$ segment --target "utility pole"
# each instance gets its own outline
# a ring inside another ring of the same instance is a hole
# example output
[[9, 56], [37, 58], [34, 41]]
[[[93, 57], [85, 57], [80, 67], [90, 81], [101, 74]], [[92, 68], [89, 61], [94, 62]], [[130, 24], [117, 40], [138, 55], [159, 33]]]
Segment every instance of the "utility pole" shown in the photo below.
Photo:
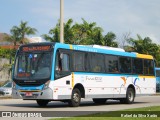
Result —
[[64, 0], [60, 0], [60, 43], [64, 43]]

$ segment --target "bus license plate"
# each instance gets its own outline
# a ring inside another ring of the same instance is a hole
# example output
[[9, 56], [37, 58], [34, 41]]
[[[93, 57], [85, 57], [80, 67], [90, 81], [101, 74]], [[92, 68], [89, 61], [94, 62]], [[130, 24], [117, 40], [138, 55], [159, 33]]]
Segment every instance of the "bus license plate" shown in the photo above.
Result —
[[27, 92], [26, 91], [25, 96], [32, 96], [33, 95], [32, 92]]

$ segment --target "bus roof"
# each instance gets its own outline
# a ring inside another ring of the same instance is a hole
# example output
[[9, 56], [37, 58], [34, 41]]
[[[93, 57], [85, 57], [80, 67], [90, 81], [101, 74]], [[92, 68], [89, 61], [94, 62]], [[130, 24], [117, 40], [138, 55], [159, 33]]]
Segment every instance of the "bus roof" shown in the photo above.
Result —
[[149, 55], [141, 54], [133, 52], [126, 52], [122, 49], [120, 48], [116, 48], [104, 46], [96, 45], [78, 45], [64, 44], [60, 43], [48, 42], [44, 42], [40, 43], [32, 43], [25, 45], [23, 45], [20, 47], [30, 45], [32, 46], [33, 44], [33, 46], [36, 45], [50, 45], [48, 44], [55, 46], [56, 49], [61, 48], [69, 49], [74, 50], [83, 51], [90, 52], [101, 53], [113, 55], [125, 56], [139, 58], [149, 59], [153, 59], [153, 56]]
[[80, 51], [92, 52], [99, 53], [114, 55], [125, 56], [139, 58], [149, 59], [153, 59], [153, 56], [149, 55], [141, 54], [133, 52], [125, 52], [123, 49], [119, 48], [115, 49], [115, 48], [110, 49], [110, 46], [108, 50], [107, 47], [103, 46], [105, 47], [99, 47], [97, 44], [96, 47], [92, 45], [74, 45], [68, 44], [56, 43], [55, 46], [57, 46], [59, 48], [63, 48], [75, 50]]

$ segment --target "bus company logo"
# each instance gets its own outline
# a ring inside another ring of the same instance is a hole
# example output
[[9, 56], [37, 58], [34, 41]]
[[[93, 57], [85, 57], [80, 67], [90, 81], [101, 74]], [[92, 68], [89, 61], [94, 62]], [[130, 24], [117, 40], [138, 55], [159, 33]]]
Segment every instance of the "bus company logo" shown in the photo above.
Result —
[[11, 112], [2, 112], [2, 117], [12, 117], [11, 114]]
[[91, 52], [98, 52], [96, 49], [92, 48], [79, 47], [73, 47], [74, 50], [78, 50]]
[[86, 80], [90, 81], [94, 80], [92, 81], [102, 81], [102, 77], [92, 77], [86, 76]]

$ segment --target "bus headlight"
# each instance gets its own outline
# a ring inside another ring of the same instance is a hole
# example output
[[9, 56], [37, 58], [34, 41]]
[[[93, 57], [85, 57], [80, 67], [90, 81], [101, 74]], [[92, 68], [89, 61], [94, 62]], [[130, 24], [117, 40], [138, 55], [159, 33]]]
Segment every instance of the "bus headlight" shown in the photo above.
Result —
[[49, 80], [44, 84], [44, 88], [42, 89], [47, 89], [49, 86], [50, 80]]

